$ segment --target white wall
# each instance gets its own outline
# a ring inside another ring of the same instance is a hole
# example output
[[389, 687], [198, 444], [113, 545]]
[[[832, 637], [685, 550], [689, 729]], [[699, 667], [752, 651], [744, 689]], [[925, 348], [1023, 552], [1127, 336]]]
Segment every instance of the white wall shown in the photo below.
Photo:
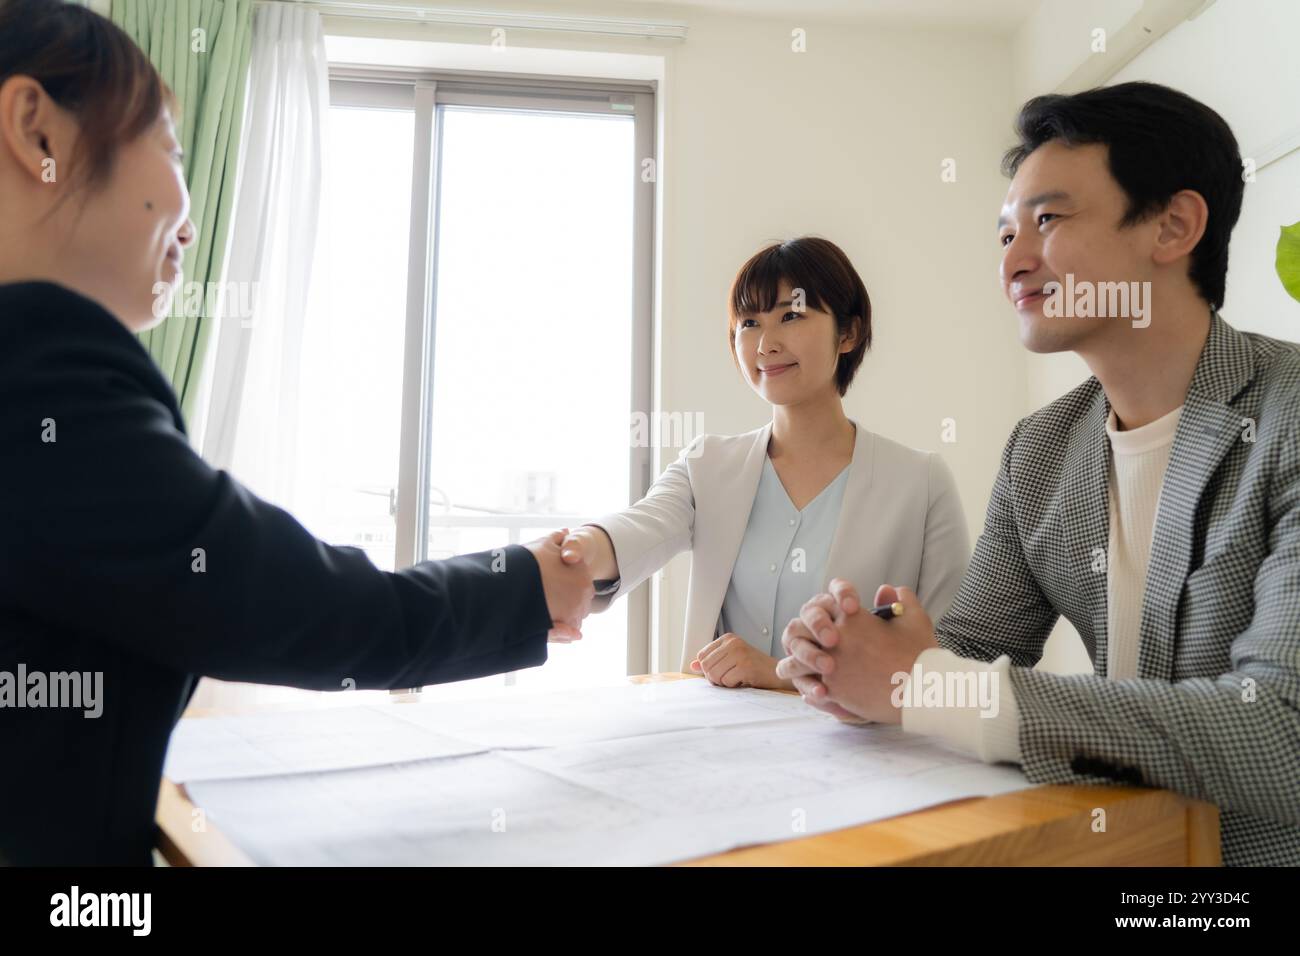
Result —
[[1115, 35], [1142, 7], [1143, 0], [1089, 0], [1085, 4], [1074, 0], [1040, 0], [1037, 9], [1016, 31], [1012, 40], [1013, 71], [1012, 82], [1015, 107], [1034, 95], [1052, 92], [1081, 63], [1094, 55], [1092, 51], [1093, 30], [1103, 29], [1109, 37]]
[[[710, 14], [683, 7], [565, 3], [563, 12], [686, 21], [690, 33], [683, 43], [568, 37], [511, 30], [500, 63], [502, 69], [539, 68], [541, 46], [662, 57], [661, 247], [662, 299], [659, 305], [662, 361], [655, 374], [661, 410], [703, 414], [707, 432], [733, 433], [759, 426], [770, 414], [735, 371], [726, 342], [725, 293], [738, 266], [766, 241], [814, 232], [838, 242], [860, 268], [874, 303], [876, 344], [846, 400], [848, 411], [868, 428], [914, 446], [942, 451], [956, 473], [973, 535], [978, 532], [1004, 438], [1026, 407], [1025, 357], [998, 289], [994, 219], [1006, 187], [996, 166], [1009, 134], [1011, 79], [1009, 38], [825, 22]], [[656, 667], [675, 670], [679, 663], [687, 564], [684, 556], [665, 570]], [[486, 30], [362, 24], [329, 19], [326, 30], [483, 45]], [[941, 420], [957, 419], [957, 443], [940, 443]], [[949, 156], [957, 161], [957, 182], [941, 182], [941, 161]], [[807, 30], [807, 53], [791, 52], [791, 29]], [[519, 3], [510, 9], [546, 9]]]
[[[790, 22], [694, 17], [687, 43], [676, 51], [671, 63], [664, 223], [663, 406], [671, 410], [703, 410], [709, 431], [734, 432], [758, 426], [770, 411], [741, 381], [726, 346], [724, 298], [735, 269], [767, 240], [817, 232], [839, 243], [859, 267], [873, 300], [875, 344], [846, 400], [847, 411], [868, 428], [911, 445], [942, 451], [956, 473], [973, 535], [978, 532], [1003, 441], [1024, 407], [1025, 359], [998, 290], [994, 219], [1005, 188], [996, 167], [1005, 136], [1009, 72], [1006, 41], [808, 23], [808, 53], [789, 52]], [[658, 664], [676, 668], [685, 607], [685, 560], [678, 560], [666, 573], [663, 612], [670, 640]], [[946, 156], [957, 160], [957, 182], [942, 183], [939, 166]], [[941, 420], [957, 419], [957, 443], [940, 443]]]

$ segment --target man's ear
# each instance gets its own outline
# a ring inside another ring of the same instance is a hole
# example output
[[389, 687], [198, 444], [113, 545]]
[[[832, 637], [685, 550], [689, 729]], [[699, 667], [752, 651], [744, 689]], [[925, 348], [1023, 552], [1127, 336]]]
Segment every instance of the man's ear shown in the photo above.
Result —
[[1175, 194], [1164, 211], [1157, 216], [1159, 225], [1153, 256], [1156, 263], [1163, 265], [1174, 262], [1185, 256], [1189, 256], [1204, 234], [1208, 221], [1208, 207], [1203, 197], [1197, 191], [1185, 189]]
[[38, 82], [29, 76], [15, 75], [0, 83], [0, 146], [14, 161], [16, 166], [38, 182], [52, 184], [62, 182], [62, 174], [68, 170], [76, 125], [63, 112]]

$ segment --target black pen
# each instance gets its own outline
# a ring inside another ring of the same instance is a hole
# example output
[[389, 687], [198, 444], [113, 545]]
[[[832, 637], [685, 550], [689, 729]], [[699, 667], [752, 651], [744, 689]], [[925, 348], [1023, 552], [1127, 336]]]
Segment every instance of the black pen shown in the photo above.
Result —
[[902, 615], [904, 611], [904, 605], [900, 602], [893, 602], [893, 603], [873, 608], [871, 613], [885, 620], [889, 620]]

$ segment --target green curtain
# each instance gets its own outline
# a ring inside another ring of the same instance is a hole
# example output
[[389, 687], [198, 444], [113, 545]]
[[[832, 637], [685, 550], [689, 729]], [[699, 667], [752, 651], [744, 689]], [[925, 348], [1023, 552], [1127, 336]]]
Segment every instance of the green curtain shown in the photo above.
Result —
[[[251, 45], [253, 0], [112, 0], [110, 19], [135, 40], [176, 95], [181, 113], [177, 134], [185, 155], [185, 176], [191, 196], [191, 217], [197, 229], [197, 241], [185, 252], [183, 281], [203, 283], [202, 289], [219, 288], [224, 279], [225, 255], [235, 198], [235, 186]], [[207, 314], [208, 295], [204, 294], [202, 315], [184, 315], [186, 297], [181, 289], [168, 319], [138, 336], [175, 389], [185, 420], [191, 419], [198, 397], [199, 375], [217, 318]]]

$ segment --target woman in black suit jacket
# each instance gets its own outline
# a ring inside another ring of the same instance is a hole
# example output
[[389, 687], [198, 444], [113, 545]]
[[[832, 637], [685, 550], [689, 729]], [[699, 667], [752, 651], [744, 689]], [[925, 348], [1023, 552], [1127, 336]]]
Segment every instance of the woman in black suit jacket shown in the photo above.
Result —
[[[572, 639], [591, 602], [590, 574], [562, 564], [556, 535], [538, 542], [382, 573], [358, 550], [324, 545], [284, 511], [260, 500], [192, 453], [173, 392], [133, 334], [164, 316], [180, 275], [181, 251], [195, 239], [171, 116], [171, 96], [146, 58], [124, 33], [87, 9], [53, 0], [0, 0], [0, 389], [0, 756], [7, 770], [0, 791], [0, 857], [11, 863], [149, 863], [155, 832], [153, 816], [167, 740], [199, 676], [327, 689], [410, 687], [543, 664], [548, 640]], [[48, 705], [58, 675], [103, 675], [98, 712]]]

